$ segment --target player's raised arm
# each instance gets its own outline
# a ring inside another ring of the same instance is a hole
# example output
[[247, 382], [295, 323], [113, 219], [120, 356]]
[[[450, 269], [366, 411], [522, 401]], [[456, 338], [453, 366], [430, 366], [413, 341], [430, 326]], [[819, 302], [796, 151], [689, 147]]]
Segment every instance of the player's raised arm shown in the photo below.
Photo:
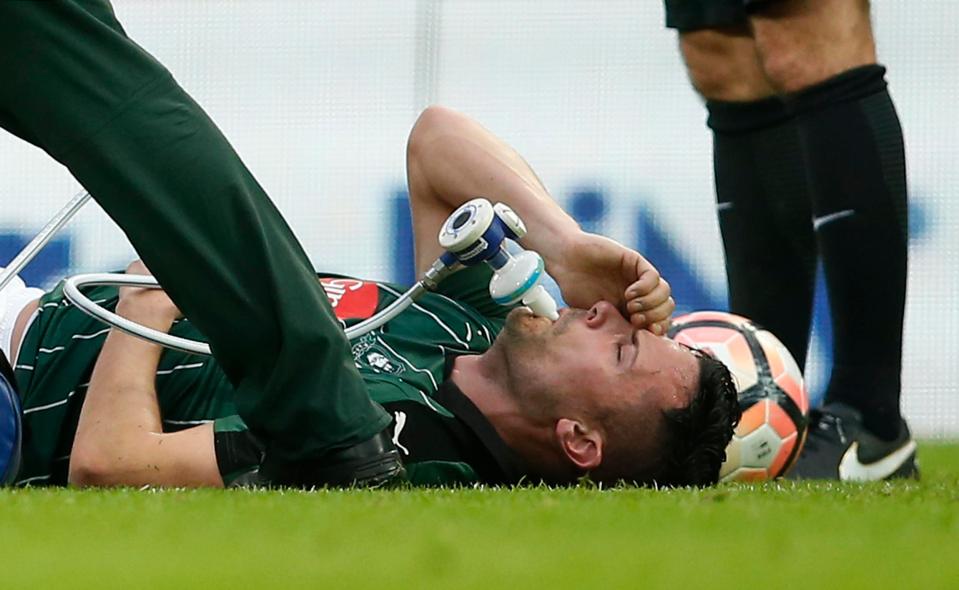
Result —
[[[114, 329], [109, 334], [97, 360], [81, 413], [70, 459], [69, 483], [80, 486], [130, 486], [223, 487], [223, 481], [217, 465], [212, 424], [204, 424], [173, 433], [164, 433], [155, 388], [156, 371], [162, 350], [160, 346]], [[117, 313], [148, 327], [167, 332], [179, 313], [162, 290], [134, 289], [122, 291]], [[128, 271], [146, 271], [132, 266]]]
[[425, 271], [442, 252], [436, 238], [444, 221], [458, 206], [477, 196], [507, 204], [517, 212], [529, 229], [523, 245], [542, 254], [548, 272], [557, 281], [568, 304], [586, 308], [601, 300], [611, 301], [638, 326], [663, 334], [674, 306], [668, 285], [650, 263], [638, 253], [607, 238], [582, 231], [574, 220], [554, 201], [546, 188], [527, 162], [511, 147], [468, 116], [445, 107], [431, 106], [422, 113], [411, 132], [407, 148], [407, 169], [414, 234], [417, 273]]
[[527, 244], [546, 258], [562, 249], [565, 242], [580, 232], [578, 225], [553, 199], [527, 162], [512, 148], [468, 116], [445, 107], [431, 106], [422, 112], [410, 134], [407, 149], [407, 171], [413, 222], [417, 272], [425, 271], [442, 252], [437, 242], [437, 236], [444, 221], [458, 206], [475, 197], [482, 196], [493, 202], [503, 202], [515, 210], [532, 231], [526, 240]]

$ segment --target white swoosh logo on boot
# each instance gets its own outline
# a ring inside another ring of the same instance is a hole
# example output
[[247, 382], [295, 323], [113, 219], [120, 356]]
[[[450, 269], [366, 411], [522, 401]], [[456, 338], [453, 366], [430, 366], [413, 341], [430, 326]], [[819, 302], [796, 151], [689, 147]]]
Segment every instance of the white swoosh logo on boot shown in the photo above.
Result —
[[892, 475], [909, 457], [916, 449], [916, 443], [913, 439], [900, 448], [881, 459], [869, 464], [864, 464], [859, 461], [858, 454], [858, 442], [854, 442], [844, 454], [839, 466], [839, 478], [843, 481], [875, 481], [882, 480]]
[[813, 225], [814, 231], [817, 231], [824, 225], [832, 222], [855, 214], [855, 210], [850, 209], [840, 211], [813, 218]]

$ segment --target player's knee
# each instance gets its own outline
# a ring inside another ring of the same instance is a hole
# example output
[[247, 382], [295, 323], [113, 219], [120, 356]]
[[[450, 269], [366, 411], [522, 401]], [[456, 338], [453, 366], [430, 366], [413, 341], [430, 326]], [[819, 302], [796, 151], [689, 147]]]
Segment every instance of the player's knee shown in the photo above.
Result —
[[730, 75], [729, 71], [721, 67], [717, 69], [711, 68], [703, 61], [694, 64], [687, 61], [687, 71], [691, 84], [698, 94], [708, 100], [719, 100], [730, 101], [735, 100], [735, 96], [739, 94], [735, 77]]
[[827, 78], [825, 64], [807, 59], [804, 52], [798, 49], [777, 48], [766, 53], [762, 56], [763, 69], [767, 77], [778, 92], [785, 93], [797, 92]]
[[795, 93], [814, 86], [852, 69], [863, 66], [876, 63], [874, 54], [846, 55], [836, 55], [826, 58], [800, 48], [793, 47], [778, 49], [763, 56], [763, 66], [767, 77], [778, 92], [784, 94]]
[[747, 29], [737, 27], [728, 29], [707, 29], [683, 33], [680, 37], [680, 47], [691, 83], [698, 93], [708, 100], [725, 101], [753, 101], [769, 96], [774, 92], [765, 79], [753, 42]]
[[813, 86], [852, 69], [876, 62], [875, 44], [869, 18], [868, 3], [863, 0], [815, 0], [811, 2], [795, 0], [770, 3], [753, 15], [753, 31], [763, 72], [777, 92], [784, 94], [797, 92]]

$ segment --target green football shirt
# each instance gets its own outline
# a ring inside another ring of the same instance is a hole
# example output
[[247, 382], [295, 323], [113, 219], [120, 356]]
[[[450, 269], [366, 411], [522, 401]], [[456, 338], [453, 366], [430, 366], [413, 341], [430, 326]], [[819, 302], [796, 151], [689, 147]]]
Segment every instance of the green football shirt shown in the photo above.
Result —
[[[352, 359], [366, 382], [371, 397], [393, 416], [392, 435], [414, 485], [438, 485], [517, 482], [525, 468], [475, 406], [446, 377], [454, 356], [486, 352], [502, 327], [508, 309], [493, 303], [487, 291], [490, 273], [485, 265], [460, 271], [444, 281], [437, 293], [427, 293], [388, 324], [352, 341]], [[70, 453], [83, 400], [98, 353], [110, 328], [72, 306], [64, 297], [62, 283], [41, 298], [39, 313], [25, 336], [15, 369], [21, 395], [24, 433], [22, 462], [17, 484], [66, 484]], [[226, 483], [245, 481], [258, 465], [261, 446], [237, 414], [233, 387], [212, 358], [166, 349], [156, 370], [156, 387], [165, 430], [172, 431], [212, 421], [216, 432], [216, 454]], [[397, 300], [403, 287], [344, 276], [324, 275], [319, 278], [343, 327], [362, 321]], [[87, 288], [86, 295], [109, 310], [115, 308], [118, 290], [112, 287]], [[187, 319], [174, 323], [170, 334], [203, 341], [203, 337]]]

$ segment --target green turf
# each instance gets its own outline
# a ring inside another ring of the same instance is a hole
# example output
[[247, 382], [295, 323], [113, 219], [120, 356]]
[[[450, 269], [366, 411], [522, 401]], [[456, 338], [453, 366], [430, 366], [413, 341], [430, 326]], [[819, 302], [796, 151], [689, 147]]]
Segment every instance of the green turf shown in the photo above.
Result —
[[294, 492], [8, 490], [0, 492], [0, 588], [155, 588], [389, 588], [430, 586], [464, 588], [814, 588], [959, 588], [959, 444], [925, 444], [921, 450], [923, 482], [859, 485], [777, 483], [754, 486], [724, 486], [707, 490], [424, 490], [298, 493]]

